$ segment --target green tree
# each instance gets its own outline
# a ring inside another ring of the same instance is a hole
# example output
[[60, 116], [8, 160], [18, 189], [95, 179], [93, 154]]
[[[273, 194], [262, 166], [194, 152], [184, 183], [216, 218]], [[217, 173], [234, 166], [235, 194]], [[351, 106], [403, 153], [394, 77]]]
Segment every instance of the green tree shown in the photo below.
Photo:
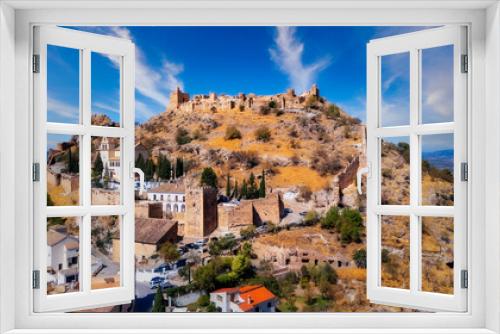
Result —
[[340, 216], [340, 211], [338, 207], [331, 207], [327, 212], [325, 216], [321, 221], [321, 227], [327, 229], [332, 229], [337, 228], [340, 223], [341, 215]]
[[232, 198], [239, 199], [239, 192], [238, 183], [236, 179], [232, 195]]
[[248, 199], [248, 192], [246, 180], [243, 180], [242, 186], [241, 188], [240, 197], [244, 199]]
[[213, 188], [217, 188], [217, 176], [213, 169], [210, 167], [208, 167], [203, 169], [201, 176], [201, 186], [208, 186]]
[[142, 154], [139, 154], [135, 162], [135, 167], [140, 169], [144, 171], [145, 169], [145, 162], [144, 158]]
[[355, 251], [354, 251], [353, 255], [353, 259], [355, 262], [357, 267], [360, 268], [366, 268], [367, 264], [366, 253], [366, 249], [362, 248]]
[[180, 255], [175, 245], [169, 242], [165, 242], [159, 249], [159, 253], [165, 261], [166, 262], [171, 262], [175, 261], [179, 259]]
[[326, 116], [331, 119], [335, 119], [339, 117], [340, 117], [340, 107], [334, 104], [330, 104], [327, 109], [326, 112]]
[[230, 176], [228, 172], [226, 182], [226, 195], [229, 199], [231, 196], [231, 191]]
[[163, 298], [163, 293], [161, 287], [158, 287], [155, 295], [153, 305], [152, 312], [165, 312], [165, 302]]
[[95, 159], [94, 164], [93, 170], [95, 174], [101, 177], [102, 173], [104, 169], [103, 162], [99, 152], [98, 152]]
[[248, 181], [248, 185], [247, 198], [249, 199], [253, 199], [258, 198], [259, 194], [258, 188], [257, 188], [255, 180], [255, 176], [252, 171], [251, 173]]
[[176, 160], [175, 173], [175, 177], [177, 178], [181, 177], [184, 173], [184, 162], [182, 157], [177, 157]]
[[167, 157], [161, 154], [159, 158], [157, 172], [158, 178], [161, 180], [170, 180], [171, 176], [171, 164]]
[[72, 147], [70, 147], [67, 152], [67, 169], [68, 173], [75, 174], [77, 174], [79, 171], [79, 161], [78, 150], [76, 150], [77, 153], [73, 157]]
[[146, 181], [150, 181], [153, 180], [155, 171], [155, 166], [153, 161], [150, 157], [146, 162], [144, 172]]
[[266, 196], [266, 188], [265, 177], [265, 173], [263, 169], [260, 182], [258, 192], [258, 196], [261, 198], [265, 198]]
[[240, 253], [234, 257], [231, 266], [231, 270], [235, 275], [238, 279], [245, 278], [252, 276], [253, 272], [253, 269], [251, 264], [251, 260], [249, 256], [245, 256], [245, 254]]

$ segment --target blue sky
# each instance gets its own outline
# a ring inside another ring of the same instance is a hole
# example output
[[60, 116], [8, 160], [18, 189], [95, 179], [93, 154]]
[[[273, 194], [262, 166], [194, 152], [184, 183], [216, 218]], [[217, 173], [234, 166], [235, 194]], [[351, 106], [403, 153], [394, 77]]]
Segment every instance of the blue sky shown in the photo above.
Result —
[[[299, 93], [309, 88], [311, 84], [317, 83], [322, 96], [344, 108], [351, 115], [365, 120], [366, 72], [366, 44], [373, 39], [424, 29], [420, 27], [81, 27], [77, 29], [131, 39], [136, 44], [136, 121], [140, 123], [165, 110], [171, 92], [177, 85], [191, 94], [224, 93], [233, 95], [238, 93], [275, 94], [292, 87]], [[49, 121], [73, 122], [77, 120], [78, 100], [78, 56], [74, 54], [75, 50], [54, 47], [49, 57]], [[451, 67], [446, 65], [446, 54], [450, 52], [444, 48], [434, 52], [426, 51], [422, 58], [424, 78], [422, 84], [423, 122], [450, 120], [451, 108], [449, 104], [452, 85], [446, 83]], [[407, 122], [408, 94], [408, 63], [406, 55], [395, 55], [382, 60], [383, 111], [383, 125], [397, 125]], [[119, 79], [116, 60], [109, 55], [92, 54], [92, 112], [105, 113], [115, 121], [119, 118]], [[50, 81], [50, 68], [59, 75], [63, 69], [64, 75]], [[426, 73], [439, 73], [426, 81]], [[72, 120], [66, 116], [75, 114]]]

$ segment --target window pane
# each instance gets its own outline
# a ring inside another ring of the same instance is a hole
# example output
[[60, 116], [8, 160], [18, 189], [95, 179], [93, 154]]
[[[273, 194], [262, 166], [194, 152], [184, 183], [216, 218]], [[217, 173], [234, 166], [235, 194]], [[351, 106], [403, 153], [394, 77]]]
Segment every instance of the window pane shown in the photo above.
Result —
[[120, 57], [101, 53], [91, 52], [91, 89], [92, 125], [120, 127], [120, 64], [121, 60]]
[[404, 53], [389, 55], [381, 57], [381, 116], [381, 127], [409, 125], [409, 102], [410, 96], [409, 92], [410, 88], [409, 73], [410, 60], [409, 52]]
[[80, 67], [80, 50], [57, 46], [47, 45], [47, 122], [72, 123], [76, 124], [80, 122], [79, 104], [80, 81], [79, 77]]
[[453, 206], [454, 202], [454, 161], [453, 134], [440, 134], [438, 135], [429, 135], [421, 136], [422, 156], [422, 176], [421, 199], [422, 205]]
[[421, 217], [422, 233], [422, 290], [425, 291], [449, 294], [453, 294], [453, 278], [454, 256], [453, 246], [454, 230], [454, 225], [453, 218], [447, 217]]
[[79, 291], [79, 227], [80, 217], [53, 217], [47, 219], [47, 294], [51, 295]]
[[80, 205], [79, 168], [79, 136], [52, 134], [47, 135], [47, 206], [59, 206]]
[[120, 220], [119, 216], [100, 216], [91, 218], [91, 238], [92, 242], [91, 255], [91, 271], [92, 275], [91, 284], [91, 289], [100, 289], [120, 286]]
[[409, 137], [392, 137], [381, 139], [381, 196], [380, 203], [383, 205], [408, 205], [410, 202], [410, 154]]
[[385, 287], [389, 287], [409, 289], [410, 281], [410, 272], [409, 268], [410, 262], [410, 248], [409, 244], [410, 240], [410, 220], [408, 216], [381, 216], [381, 259], [380, 257], [382, 271], [381, 274], [381, 285]]
[[421, 64], [422, 68], [421, 79], [422, 91], [421, 95], [422, 99], [421, 104], [422, 108], [421, 113], [421, 122], [425, 123], [448, 122], [453, 121], [453, 103], [454, 99], [453, 88], [453, 45], [444, 46], [421, 50]]
[[121, 203], [120, 194], [121, 165], [120, 142], [120, 138], [100, 137], [92, 137], [92, 152], [91, 156], [92, 166], [91, 170], [92, 196], [92, 205], [118, 205]]

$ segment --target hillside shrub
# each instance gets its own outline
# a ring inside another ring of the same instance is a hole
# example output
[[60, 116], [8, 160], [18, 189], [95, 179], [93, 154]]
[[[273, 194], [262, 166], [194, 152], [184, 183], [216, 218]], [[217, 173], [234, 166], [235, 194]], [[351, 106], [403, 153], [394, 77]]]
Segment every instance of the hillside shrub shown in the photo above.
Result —
[[268, 106], [261, 106], [259, 109], [259, 113], [262, 115], [269, 115], [271, 111], [271, 108]]
[[331, 207], [321, 221], [321, 227], [327, 229], [335, 229], [340, 235], [341, 241], [344, 245], [352, 242], [361, 243], [361, 236], [364, 229], [363, 223], [363, 219], [359, 211], [351, 208], [345, 208], [341, 210], [336, 207]]
[[236, 126], [232, 125], [231, 125], [226, 128], [225, 136], [225, 140], [241, 139], [242, 137], [241, 133], [237, 128]]
[[177, 129], [176, 136], [176, 141], [178, 145], [183, 145], [191, 142], [192, 140], [193, 139], [189, 136], [189, 132], [185, 129], [181, 127]]
[[264, 142], [269, 142], [271, 139], [271, 133], [268, 127], [264, 126], [260, 126], [255, 132], [255, 136], [256, 140]]
[[339, 118], [341, 114], [340, 111], [340, 107], [334, 104], [330, 104], [327, 108], [326, 112], [325, 113], [327, 117], [327, 118], [334, 119]]

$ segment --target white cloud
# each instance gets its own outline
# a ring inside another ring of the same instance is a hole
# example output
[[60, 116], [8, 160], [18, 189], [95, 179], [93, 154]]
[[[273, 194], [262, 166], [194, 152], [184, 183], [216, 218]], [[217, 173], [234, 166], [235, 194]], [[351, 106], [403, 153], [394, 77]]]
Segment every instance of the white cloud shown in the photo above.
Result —
[[107, 111], [117, 114], [121, 113], [120, 112], [119, 107], [110, 105], [110, 104], [105, 103], [101, 102], [96, 102], [92, 104], [92, 106], [93, 108], [98, 109], [102, 111]]
[[49, 115], [52, 113], [67, 120], [73, 120], [77, 122], [79, 118], [79, 110], [78, 106], [67, 103], [54, 98], [48, 97], [47, 102], [47, 108]]
[[302, 60], [304, 45], [296, 36], [296, 28], [292, 27], [277, 27], [277, 33], [274, 40], [275, 44], [269, 51], [272, 59], [279, 67], [281, 71], [288, 76], [291, 86], [298, 92], [304, 92], [310, 87], [315, 80], [319, 72], [326, 68], [330, 63], [330, 58], [326, 57], [318, 60], [306, 66]]
[[[141, 95], [154, 101], [164, 107], [168, 104], [170, 93], [178, 86], [183, 89], [183, 83], [179, 76], [183, 69], [183, 65], [164, 60], [160, 69], [154, 68], [149, 65], [145, 56], [141, 49], [136, 45], [136, 62], [135, 66], [136, 82], [136, 89]], [[119, 27], [98, 27], [96, 28], [86, 29], [98, 33], [105, 34], [126, 39], [134, 40], [133, 36], [127, 28]], [[107, 56], [115, 65], [118, 65], [116, 58]]]
[[156, 113], [149, 108], [148, 105], [138, 100], [136, 100], [135, 105], [136, 115], [136, 119], [141, 120], [146, 120], [156, 115]]

